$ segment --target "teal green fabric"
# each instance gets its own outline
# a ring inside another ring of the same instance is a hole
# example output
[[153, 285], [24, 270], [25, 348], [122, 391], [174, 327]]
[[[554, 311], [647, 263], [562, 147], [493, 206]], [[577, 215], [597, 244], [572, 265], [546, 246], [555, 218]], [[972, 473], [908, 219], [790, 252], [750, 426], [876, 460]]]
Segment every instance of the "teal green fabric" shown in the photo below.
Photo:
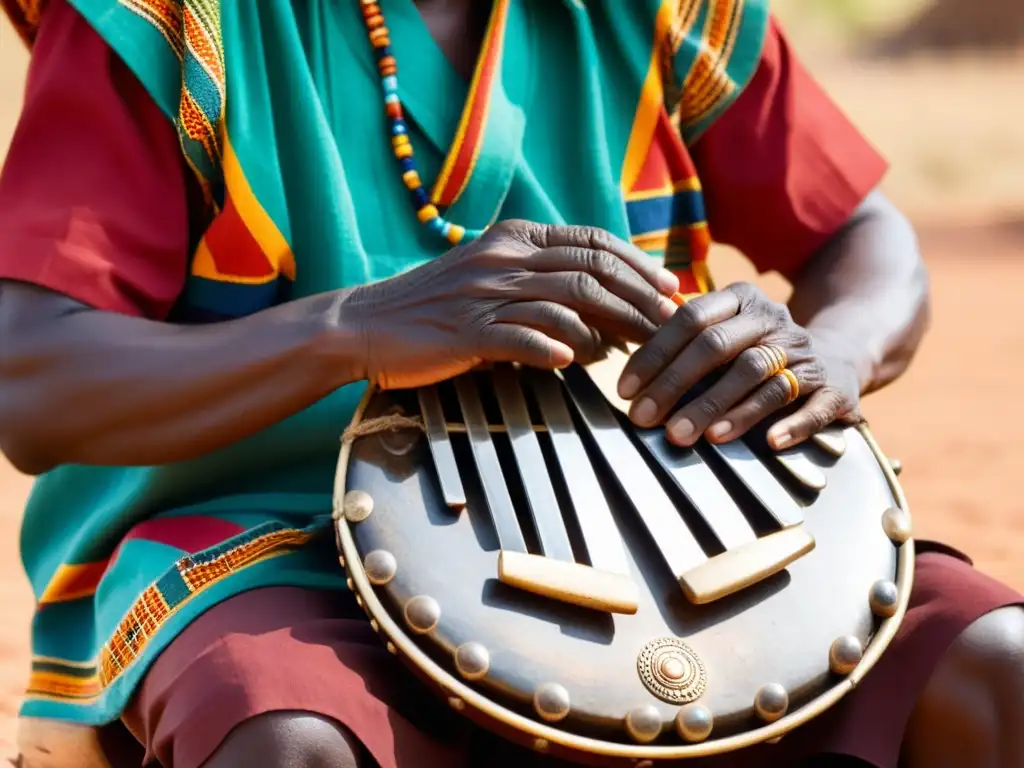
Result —
[[[217, 602], [243, 590], [274, 583], [344, 590], [330, 528], [331, 492], [340, 439], [365, 386], [354, 383], [280, 424], [208, 456], [174, 465], [136, 468], [61, 467], [38, 480], [28, 503], [22, 537], [23, 562], [41, 605], [33, 624], [33, 673], [23, 715], [99, 724], [116, 719], [153, 659], [188, 622]], [[219, 34], [224, 68], [221, 82], [166, 31], [140, 12], [147, 0], [73, 0], [75, 5], [134, 71], [170, 120], [178, 122], [186, 157], [206, 183], [214, 203], [252, 197], [294, 254], [297, 272], [282, 296], [300, 297], [386, 278], [437, 257], [447, 245], [417, 222], [391, 151], [379, 80], [357, 0], [187, 0], [176, 5]], [[446, 217], [469, 228], [483, 228], [500, 217], [599, 226], [627, 239], [631, 236], [620, 175], [644, 83], [651, 65], [659, 0], [511, 0], [500, 86], [495, 93], [479, 159], [468, 187]], [[410, 0], [382, 0], [419, 171], [427, 184], [436, 177], [458, 123], [469, 85], [448, 64]], [[767, 22], [766, 2], [736, 3], [734, 50], [720, 66], [732, 82], [712, 108], [681, 128], [690, 142], [732, 101], [754, 72]], [[674, 76], [683, 83], [699, 51], [713, 2], [695, 2], [697, 21], [679, 43]], [[197, 295], [210, 309], [230, 316], [237, 286], [192, 276], [182, 303]], [[181, 98], [193, 87], [219, 147], [214, 151], [181, 126]], [[230, 574], [191, 590], [188, 585], [197, 563], [224, 561], [245, 552]], [[198, 521], [233, 533], [224, 540], [191, 547]], [[92, 589], [74, 589], [78, 565], [106, 569]], [[167, 610], [151, 623], [139, 621], [141, 599], [162, 601]], [[230, 145], [245, 178], [225, 176], [222, 154]], [[151, 527], [123, 542], [132, 527], [146, 522]], [[285, 538], [266, 552], [255, 544]]]

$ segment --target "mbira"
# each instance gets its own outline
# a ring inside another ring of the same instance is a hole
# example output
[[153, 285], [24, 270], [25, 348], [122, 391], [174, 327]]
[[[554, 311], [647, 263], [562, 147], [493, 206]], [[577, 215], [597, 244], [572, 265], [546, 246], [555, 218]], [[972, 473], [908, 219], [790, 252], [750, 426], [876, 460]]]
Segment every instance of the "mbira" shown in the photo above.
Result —
[[384, 643], [453, 707], [487, 728], [540, 751], [566, 756], [599, 755], [611, 763], [707, 756], [774, 739], [822, 713], [846, 694], [883, 654], [904, 615], [914, 572], [909, 512], [894, 471], [865, 426], [830, 430], [782, 454], [768, 450], [762, 431], [728, 444], [700, 443], [688, 450], [667, 442], [663, 429], [637, 429], [583, 367], [550, 372], [501, 365], [418, 390], [368, 391], [343, 441], [335, 488], [336, 538], [350, 585]]

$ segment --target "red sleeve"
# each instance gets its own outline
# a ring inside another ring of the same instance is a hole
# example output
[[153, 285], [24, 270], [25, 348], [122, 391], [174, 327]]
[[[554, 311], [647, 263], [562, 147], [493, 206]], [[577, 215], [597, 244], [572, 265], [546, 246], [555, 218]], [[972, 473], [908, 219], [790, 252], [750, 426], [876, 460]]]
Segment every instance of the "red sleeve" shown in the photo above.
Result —
[[749, 86], [693, 147], [692, 153], [704, 190], [710, 231], [716, 241], [739, 248], [760, 271], [792, 272], [800, 268], [843, 225], [868, 194], [877, 186], [888, 167], [884, 160], [852, 124], [798, 60], [776, 22], [772, 20], [759, 67]]
[[182, 290], [187, 267], [189, 235], [186, 173], [175, 130], [128, 69], [79, 14], [64, 0], [52, 0], [47, 6], [30, 65], [24, 105], [0, 179], [0, 277], [36, 284], [100, 309], [162, 319]]

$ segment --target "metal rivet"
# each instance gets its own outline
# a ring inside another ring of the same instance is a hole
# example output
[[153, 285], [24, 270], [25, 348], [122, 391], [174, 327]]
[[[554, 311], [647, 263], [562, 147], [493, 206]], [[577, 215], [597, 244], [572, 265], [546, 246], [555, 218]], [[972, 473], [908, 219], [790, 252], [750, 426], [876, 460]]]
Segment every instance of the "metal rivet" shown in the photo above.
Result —
[[770, 683], [761, 687], [756, 694], [754, 704], [755, 711], [760, 718], [766, 722], [772, 722], [779, 719], [786, 713], [789, 704], [788, 693], [782, 685], [777, 683]]
[[355, 598], [356, 600], [357, 605], [362, 608], [364, 607], [364, 602], [361, 596], [357, 594]]
[[850, 635], [845, 635], [836, 639], [830, 647], [829, 656], [830, 669], [837, 675], [845, 676], [853, 672], [863, 657], [863, 645], [857, 637]]
[[779, 743], [783, 739], [782, 735], [766, 740], [766, 744], [774, 745]]
[[534, 750], [540, 752], [546, 752], [549, 748], [549, 744], [548, 740], [541, 738], [536, 738], [533, 743]]
[[467, 642], [457, 648], [454, 655], [454, 662], [460, 674], [465, 678], [471, 680], [476, 680], [485, 676], [489, 669], [490, 660], [489, 653], [483, 645], [477, 642]]
[[379, 630], [379, 624], [376, 619], [371, 619], [370, 622], [371, 628], [374, 632], [378, 632]]
[[452, 696], [448, 699], [449, 705], [457, 711], [462, 711], [465, 707], [465, 702], [461, 698]]
[[347, 520], [351, 522], [359, 522], [364, 520], [370, 515], [373, 510], [374, 504], [372, 497], [364, 491], [358, 490], [353, 490], [346, 493], [343, 500], [343, 512]]
[[374, 550], [365, 557], [363, 566], [370, 583], [377, 586], [385, 585], [391, 581], [397, 570], [397, 562], [393, 554], [385, 550]]
[[393, 643], [389, 641], [386, 646], [389, 653], [393, 655], [397, 655], [397, 648]]
[[676, 729], [680, 737], [689, 742], [700, 742], [706, 740], [712, 731], [714, 719], [710, 710], [705, 706], [698, 704], [691, 704], [682, 708], [677, 714], [675, 721]]
[[846, 449], [846, 440], [844, 434], [839, 429], [827, 429], [812, 436], [812, 441], [827, 452], [837, 458], [842, 457]]
[[903, 467], [902, 462], [898, 459], [893, 458], [889, 460], [890, 466], [892, 471], [894, 475], [898, 476], [902, 473]]
[[533, 701], [535, 710], [540, 717], [549, 722], [557, 722], [563, 719], [570, 713], [570, 697], [568, 691], [562, 686], [556, 683], [548, 682], [540, 685], [536, 688]]
[[355, 588], [353, 579], [350, 577], [346, 579], [346, 583], [347, 587], [350, 591], [354, 591]]
[[630, 710], [625, 719], [626, 728], [634, 740], [641, 743], [647, 743], [653, 741], [660, 735], [662, 727], [661, 717], [657, 709], [652, 705], [643, 705]]
[[899, 600], [899, 591], [895, 583], [889, 580], [879, 580], [872, 585], [869, 596], [869, 604], [872, 611], [875, 615], [884, 618], [892, 617], [897, 611]]
[[341, 567], [345, 569], [345, 560], [343, 556], [339, 556], [339, 562]]
[[654, 764], [653, 760], [646, 759], [644, 760], [640, 760], [634, 763], [634, 768], [653, 768]]
[[420, 634], [428, 633], [435, 628], [440, 618], [441, 610], [436, 600], [426, 595], [420, 595], [414, 597], [407, 602], [405, 608], [405, 621], [413, 631]]
[[894, 544], [901, 545], [911, 538], [912, 534], [912, 526], [910, 515], [904, 510], [898, 507], [891, 507], [882, 514], [882, 525], [885, 533]]

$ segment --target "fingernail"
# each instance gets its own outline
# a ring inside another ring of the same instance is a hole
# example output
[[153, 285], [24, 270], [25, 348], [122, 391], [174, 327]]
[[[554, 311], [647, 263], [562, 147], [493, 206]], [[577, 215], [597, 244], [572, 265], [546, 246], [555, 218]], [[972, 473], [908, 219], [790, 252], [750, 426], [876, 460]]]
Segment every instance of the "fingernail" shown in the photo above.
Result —
[[776, 450], [783, 449], [792, 443], [793, 439], [791, 434], [785, 430], [781, 430], [777, 431], [770, 431], [768, 437], [769, 441]]
[[725, 437], [732, 431], [733, 427], [732, 423], [728, 421], [721, 421], [712, 425], [707, 432], [709, 439], [717, 441], [722, 439]]
[[634, 374], [626, 374], [621, 377], [618, 388], [618, 393], [621, 398], [628, 400], [632, 399], [637, 393], [641, 384], [639, 377]]
[[662, 269], [658, 272], [657, 283], [658, 287], [661, 292], [670, 295], [675, 293], [679, 288], [679, 279], [670, 271]]
[[678, 308], [676, 304], [671, 299], [663, 298], [659, 302], [659, 307], [663, 321], [666, 321], [672, 318]]
[[695, 433], [693, 422], [686, 418], [683, 418], [669, 424], [668, 429], [669, 438], [674, 442], [681, 445], [689, 445]]
[[657, 414], [657, 405], [651, 398], [645, 398], [641, 400], [632, 408], [631, 417], [634, 422], [640, 425], [647, 425], [653, 422]]

